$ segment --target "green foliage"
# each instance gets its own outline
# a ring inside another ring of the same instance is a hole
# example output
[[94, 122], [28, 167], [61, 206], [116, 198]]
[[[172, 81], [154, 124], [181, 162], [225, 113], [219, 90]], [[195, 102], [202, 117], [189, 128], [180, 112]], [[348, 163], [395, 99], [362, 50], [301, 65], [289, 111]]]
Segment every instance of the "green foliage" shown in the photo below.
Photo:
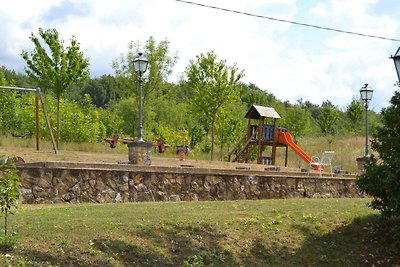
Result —
[[0, 164], [0, 202], [1, 212], [4, 216], [4, 239], [0, 246], [4, 249], [8, 250], [12, 250], [15, 246], [15, 239], [12, 234], [11, 237], [8, 233], [9, 223], [9, 215], [13, 215], [18, 209], [18, 201], [20, 194], [19, 190], [21, 186], [20, 178], [17, 172], [16, 167], [12, 158], [3, 158]]
[[215, 128], [215, 132], [217, 139], [217, 143], [219, 144], [221, 151], [220, 156], [223, 161], [223, 151], [224, 147], [231, 148], [237, 141], [238, 137], [242, 136], [242, 135], [245, 130], [245, 120], [243, 120], [241, 115], [245, 114], [245, 110], [241, 107], [239, 102], [234, 102], [226, 108], [222, 108], [218, 115], [216, 119]]
[[346, 114], [349, 120], [350, 125], [349, 129], [352, 129], [355, 136], [357, 135], [358, 131], [360, 128], [362, 120], [363, 108], [361, 103], [355, 99], [353, 99], [349, 105], [348, 105], [346, 110]]
[[[77, 103], [66, 99], [61, 99], [60, 103], [64, 111], [61, 116], [61, 123], [63, 126], [63, 131], [61, 135], [62, 140], [66, 142], [76, 142], [80, 143], [85, 142], [97, 142], [103, 140], [107, 133], [107, 129], [102, 121], [103, 119], [101, 110], [96, 109], [94, 106], [88, 103], [83, 107]], [[46, 106], [51, 124], [54, 127], [56, 120], [57, 101], [54, 98], [50, 96], [46, 98]], [[40, 135], [49, 140], [49, 135], [43, 114], [40, 114]], [[32, 122], [32, 127], [34, 127], [34, 119]], [[90, 97], [85, 100], [90, 102]], [[30, 114], [34, 115], [33, 110]]]
[[246, 105], [247, 109], [247, 110], [254, 104], [265, 106], [271, 106], [276, 104], [277, 100], [274, 95], [262, 90], [254, 84], [250, 83], [248, 85], [244, 84], [241, 84], [240, 87], [241, 92], [240, 93], [242, 102]]
[[107, 109], [99, 109], [97, 110], [99, 115], [99, 121], [104, 125], [105, 129], [105, 135], [107, 136], [111, 136], [118, 133], [120, 134], [124, 132], [120, 128], [123, 123], [121, 117], [118, 116], [115, 112], [113, 108], [109, 108]]
[[96, 110], [90, 110], [86, 111], [80, 110], [78, 104], [73, 102], [62, 101], [61, 103], [65, 112], [63, 112], [61, 119], [63, 126], [63, 131], [61, 135], [62, 139], [67, 142], [96, 142], [105, 139], [106, 131], [104, 124], [100, 121], [99, 112]]
[[299, 106], [295, 105], [296, 106], [290, 106], [288, 109], [284, 118], [285, 125], [289, 130], [292, 135], [293, 135], [295, 142], [297, 142], [297, 138], [305, 135], [307, 132], [309, 128], [310, 120], [310, 115], [308, 111], [304, 109]]
[[211, 159], [213, 159], [214, 145], [214, 132], [216, 119], [221, 109], [225, 104], [238, 99], [239, 93], [237, 89], [240, 79], [244, 76], [244, 72], [239, 70], [236, 65], [232, 66], [226, 65], [226, 60], [217, 60], [217, 57], [213, 51], [206, 54], [201, 54], [196, 57], [196, 61], [191, 60], [185, 72], [188, 80], [187, 85], [189, 93], [189, 100], [194, 114], [199, 114], [203, 115], [208, 124], [211, 125], [211, 137], [212, 141], [211, 154]]
[[338, 111], [331, 106], [329, 105], [325, 105], [320, 111], [320, 113], [318, 119], [318, 124], [323, 134], [326, 136], [333, 134], [335, 129], [335, 126], [338, 120], [339, 116]]
[[320, 107], [318, 105], [314, 104], [307, 100], [305, 102], [302, 98], [298, 100], [297, 101], [300, 106], [301, 107], [309, 112], [310, 112], [311, 116], [314, 120], [317, 120], [319, 116], [320, 111]]
[[143, 103], [145, 104], [155, 98], [165, 86], [167, 79], [172, 72], [172, 69], [177, 60], [177, 55], [170, 55], [169, 46], [169, 41], [166, 39], [157, 43], [153, 37], [150, 37], [146, 42], [145, 46], [142, 48], [139, 42], [130, 42], [128, 47], [129, 49], [128, 53], [113, 61], [113, 66], [120, 87], [123, 87], [126, 91], [125, 96], [131, 96], [132, 94], [137, 97], [139, 89], [138, 75], [134, 70], [132, 62], [137, 57], [139, 52], [143, 52], [144, 56], [149, 60], [149, 65], [147, 70], [143, 77]]
[[4, 71], [3, 68], [4, 70], [4, 67], [0, 69], [0, 85], [4, 85], [8, 84], [6, 82]]
[[373, 197], [372, 201], [369, 205], [371, 208], [379, 210], [383, 215], [388, 217], [393, 216], [400, 216], [400, 155], [400, 91], [396, 91], [390, 101], [391, 105], [382, 111], [382, 126], [377, 128], [376, 132], [373, 136], [372, 147], [379, 155], [379, 160], [377, 161], [373, 158], [367, 164], [365, 173], [358, 178], [358, 185], [364, 192]]
[[[83, 57], [83, 53], [80, 50], [80, 46], [75, 37], [71, 37], [71, 43], [69, 47], [64, 48], [63, 43], [59, 38], [58, 30], [54, 29], [49, 29], [45, 30], [39, 27], [39, 34], [47, 46], [44, 47], [38, 38], [32, 33], [30, 38], [35, 47], [34, 51], [30, 53], [23, 51], [21, 55], [27, 64], [27, 68], [25, 70], [29, 77], [31, 77], [42, 90], [52, 92], [58, 100], [68, 87], [73, 83], [81, 80], [87, 77], [89, 73], [89, 61]], [[48, 53], [49, 49], [52, 52], [50, 57]]]
[[1, 66], [0, 69], [0, 85], [6, 85], [20, 87], [32, 87], [33, 82], [30, 78], [30, 77], [22, 73], [18, 73], [14, 70], [10, 70], [3, 66]]
[[124, 95], [120, 88], [116, 78], [110, 75], [103, 75], [98, 78], [89, 79], [89, 78], [79, 83], [73, 84], [70, 89], [67, 97], [72, 100], [80, 102], [82, 95], [88, 94], [91, 98], [91, 103], [97, 107], [105, 108], [110, 106], [111, 103], [120, 100]]
[[[116, 129], [120, 129], [122, 134], [123, 133], [131, 135], [135, 133], [136, 134], [137, 133], [138, 117], [138, 105], [136, 99], [132, 97], [128, 98], [123, 99], [114, 105], [111, 112], [115, 113], [116, 117], [119, 118], [119, 124]], [[148, 116], [144, 116], [145, 120]]]
[[161, 138], [166, 143], [170, 145], [171, 145], [172, 149], [175, 149], [176, 146], [185, 146], [190, 145], [189, 135], [187, 130], [183, 129], [173, 129], [164, 125], [161, 124], [157, 129], [156, 135], [156, 139]]
[[188, 257], [183, 263], [182, 267], [199, 267], [208, 266], [213, 265], [211, 266], [220, 265], [224, 265], [224, 256], [223, 254], [218, 252], [219, 251], [210, 251], [206, 250], [208, 251], [201, 251], [201, 253]]
[[12, 128], [13, 114], [14, 116], [13, 111], [15, 110], [16, 106], [15, 104], [16, 92], [12, 92], [3, 90], [0, 90], [0, 127], [2, 131], [3, 132], [4, 132], [11, 129]]

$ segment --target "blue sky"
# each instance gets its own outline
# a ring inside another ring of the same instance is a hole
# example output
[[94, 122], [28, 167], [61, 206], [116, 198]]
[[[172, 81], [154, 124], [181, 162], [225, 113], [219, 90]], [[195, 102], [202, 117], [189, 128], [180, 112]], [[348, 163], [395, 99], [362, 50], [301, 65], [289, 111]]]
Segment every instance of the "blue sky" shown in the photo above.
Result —
[[[29, 37], [32, 32], [37, 35], [39, 28], [56, 28], [67, 45], [72, 35], [76, 36], [86, 57], [90, 59], [91, 76], [96, 77], [106, 74], [113, 74], [112, 61], [128, 51], [129, 41], [145, 42], [152, 35], [157, 41], [169, 39], [171, 52], [178, 54], [179, 59], [169, 80], [173, 83], [181, 77], [190, 60], [199, 54], [214, 50], [219, 59], [226, 59], [228, 64], [235, 64], [246, 72], [244, 82], [251, 82], [282, 100], [294, 103], [300, 98], [319, 104], [327, 100], [344, 109], [354, 97], [358, 97], [360, 88], [367, 82], [375, 90], [371, 107], [377, 111], [386, 106], [396, 88], [394, 84], [397, 78], [393, 62], [389, 57], [400, 47], [400, 42], [389, 41], [315, 29], [191, 5], [172, 0], [24, 0], [4, 1], [0, 7], [0, 64], [23, 73], [25, 63], [20, 56], [21, 50], [32, 51], [32, 46]], [[234, 0], [192, 0], [196, 2], [271, 17], [391, 38], [400, 39], [400, 23], [398, 19], [398, 0], [254, 0], [250, 1]]]

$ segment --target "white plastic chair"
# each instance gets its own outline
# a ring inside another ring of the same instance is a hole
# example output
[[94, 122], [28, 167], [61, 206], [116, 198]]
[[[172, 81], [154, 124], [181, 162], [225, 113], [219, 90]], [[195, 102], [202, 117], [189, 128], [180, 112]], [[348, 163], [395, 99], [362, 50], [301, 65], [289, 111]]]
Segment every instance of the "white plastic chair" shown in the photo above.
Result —
[[324, 151], [322, 154], [321, 158], [314, 156], [311, 157], [314, 162], [310, 162], [310, 168], [315, 168], [317, 165], [319, 172], [319, 177], [322, 177], [322, 169], [325, 169], [326, 172], [329, 165], [331, 177], [333, 177], [332, 160], [333, 157], [335, 153], [335, 151]]

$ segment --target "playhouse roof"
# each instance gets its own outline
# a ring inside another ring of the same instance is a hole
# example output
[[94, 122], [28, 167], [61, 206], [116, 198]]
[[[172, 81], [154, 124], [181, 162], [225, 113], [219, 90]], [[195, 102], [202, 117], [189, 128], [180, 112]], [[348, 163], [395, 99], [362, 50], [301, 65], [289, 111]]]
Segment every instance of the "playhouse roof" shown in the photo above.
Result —
[[280, 116], [275, 109], [271, 107], [267, 107], [256, 105], [252, 105], [252, 106], [247, 113], [246, 112], [245, 118], [254, 119], [260, 119], [260, 117], [267, 117], [276, 119], [280, 119], [281, 118]]

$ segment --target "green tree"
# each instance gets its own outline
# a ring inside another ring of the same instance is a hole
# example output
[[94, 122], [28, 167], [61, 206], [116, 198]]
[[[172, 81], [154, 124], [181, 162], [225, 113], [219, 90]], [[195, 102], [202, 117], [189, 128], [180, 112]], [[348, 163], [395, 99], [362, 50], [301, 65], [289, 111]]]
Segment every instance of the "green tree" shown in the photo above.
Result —
[[286, 115], [284, 119], [286, 125], [289, 129], [290, 133], [293, 135], [295, 142], [297, 142], [297, 138], [305, 135], [309, 128], [311, 115], [308, 111], [300, 107], [301, 106], [293, 105], [295, 106], [290, 106], [287, 110]]
[[222, 108], [218, 115], [216, 119], [215, 128], [215, 133], [217, 138], [217, 142], [220, 146], [220, 160], [223, 160], [223, 150], [226, 146], [229, 151], [230, 144], [232, 144], [237, 140], [240, 135], [241, 137], [245, 127], [245, 121], [243, 118], [243, 114], [245, 114], [245, 111], [242, 107], [239, 102], [233, 102], [227, 108]]
[[116, 103], [112, 107], [112, 112], [116, 114], [116, 115], [119, 119], [119, 124], [117, 128], [117, 129], [121, 130], [124, 134], [132, 135], [134, 127], [138, 124], [138, 108], [134, 98], [132, 97], [128, 97], [130, 98], [125, 98]]
[[231, 101], [238, 99], [239, 95], [239, 91], [237, 89], [240, 79], [244, 76], [243, 70], [238, 70], [237, 66], [227, 66], [225, 60], [217, 60], [216, 54], [212, 51], [205, 54], [201, 54], [196, 57], [196, 60], [191, 60], [185, 72], [188, 80], [187, 85], [190, 92], [189, 100], [194, 111], [203, 115], [204, 115], [211, 127], [211, 160], [213, 160], [215, 127], [216, 119], [223, 105]]
[[361, 103], [355, 99], [353, 98], [351, 102], [347, 107], [346, 111], [346, 115], [350, 123], [350, 127], [349, 127], [353, 132], [355, 136], [356, 136], [361, 125], [362, 121], [363, 108]]
[[110, 75], [103, 75], [98, 78], [89, 78], [79, 83], [72, 85], [70, 89], [69, 88], [68, 98], [77, 102], [81, 102], [82, 96], [86, 94], [90, 95], [92, 103], [97, 107], [106, 108], [104, 107], [109, 107], [111, 103], [120, 100], [123, 96], [118, 86], [117, 80], [114, 76]]
[[28, 87], [28, 88], [33, 86], [31, 79], [23, 73], [17, 73], [16, 71], [7, 69], [4, 66], [0, 67], [0, 68], [3, 73], [7, 84], [18, 87]]
[[40, 27], [39, 34], [45, 43], [45, 47], [33, 33], [30, 38], [36, 48], [30, 53], [23, 51], [21, 55], [27, 64], [25, 71], [28, 76], [33, 79], [36, 84], [45, 91], [50, 90], [54, 95], [57, 100], [57, 129], [56, 142], [58, 147], [60, 136], [60, 99], [72, 83], [78, 82], [89, 76], [89, 60], [85, 58], [80, 50], [80, 45], [74, 36], [72, 36], [70, 46], [64, 48], [64, 42], [59, 39], [59, 35], [56, 29], [49, 29], [45, 30]]
[[378, 161], [373, 157], [367, 164], [365, 173], [358, 177], [357, 183], [361, 190], [374, 198], [369, 204], [370, 207], [381, 212], [384, 217], [400, 216], [400, 168], [400, 115], [400, 91], [396, 91], [390, 101], [391, 105], [382, 111], [382, 125], [377, 127], [376, 132], [373, 136], [371, 146], [379, 155]]
[[275, 96], [274, 95], [260, 89], [257, 85], [251, 83], [247, 84], [249, 85], [243, 84], [240, 85], [240, 93], [242, 102], [246, 104], [247, 109], [248, 109], [254, 104], [265, 106], [270, 106], [274, 105], [277, 101]]
[[[138, 102], [139, 87], [138, 76], [134, 69], [133, 60], [137, 57], [139, 52], [142, 52], [149, 61], [149, 65], [147, 70], [143, 77], [142, 95], [143, 99], [143, 120], [144, 128], [148, 129], [150, 122], [155, 120], [154, 116], [153, 107], [148, 104], [161, 95], [170, 88], [167, 83], [167, 79], [172, 72], [173, 67], [177, 60], [177, 55], [170, 54], [169, 41], [166, 39], [157, 43], [153, 37], [150, 37], [142, 48], [139, 42], [130, 42], [128, 47], [129, 51], [124, 55], [113, 61], [113, 67], [115, 71], [118, 85], [121, 88], [125, 88], [125, 91], [119, 92], [117, 93], [125, 98], [130, 98], [133, 104]], [[137, 119], [132, 119], [132, 115], [136, 117], [137, 111], [130, 109], [129, 113], [123, 116], [126, 118], [130, 117], [131, 122]], [[135, 123], [129, 132], [136, 132], [137, 123]], [[118, 110], [126, 113], [129, 111], [120, 109]], [[125, 131], [127, 127], [123, 127]], [[128, 126], [129, 123], [124, 125]]]
[[305, 101], [301, 98], [298, 100], [297, 101], [301, 108], [302, 108], [310, 112], [311, 116], [314, 120], [317, 120], [319, 116], [320, 111], [320, 107], [318, 105], [314, 104], [307, 100]]
[[338, 120], [339, 116], [338, 111], [335, 109], [330, 105], [325, 105], [320, 111], [320, 113], [318, 119], [318, 124], [323, 134], [326, 136], [333, 134], [335, 129], [335, 126]]
[[21, 185], [20, 178], [17, 173], [17, 170], [13, 159], [9, 158], [4, 158], [0, 165], [0, 203], [1, 211], [4, 215], [4, 243], [2, 243], [3, 248], [8, 250], [12, 250], [15, 244], [15, 240], [12, 240], [8, 233], [9, 223], [9, 215], [13, 215], [18, 209], [18, 201], [20, 193], [20, 189]]
[[166, 39], [157, 43], [153, 37], [150, 37], [146, 42], [145, 46], [142, 48], [139, 42], [130, 42], [128, 46], [129, 52], [126, 54], [113, 61], [113, 67], [120, 84], [120, 86], [123, 86], [128, 89], [127, 96], [133, 95], [138, 96], [139, 87], [138, 76], [134, 69], [133, 60], [137, 57], [139, 52], [142, 52], [145, 57], [149, 60], [149, 64], [148, 69], [144, 75], [143, 80], [143, 104], [149, 99], [162, 91], [165, 86], [167, 79], [172, 72], [173, 67], [176, 63], [178, 58], [177, 54], [171, 55], [169, 46], [170, 42]]

